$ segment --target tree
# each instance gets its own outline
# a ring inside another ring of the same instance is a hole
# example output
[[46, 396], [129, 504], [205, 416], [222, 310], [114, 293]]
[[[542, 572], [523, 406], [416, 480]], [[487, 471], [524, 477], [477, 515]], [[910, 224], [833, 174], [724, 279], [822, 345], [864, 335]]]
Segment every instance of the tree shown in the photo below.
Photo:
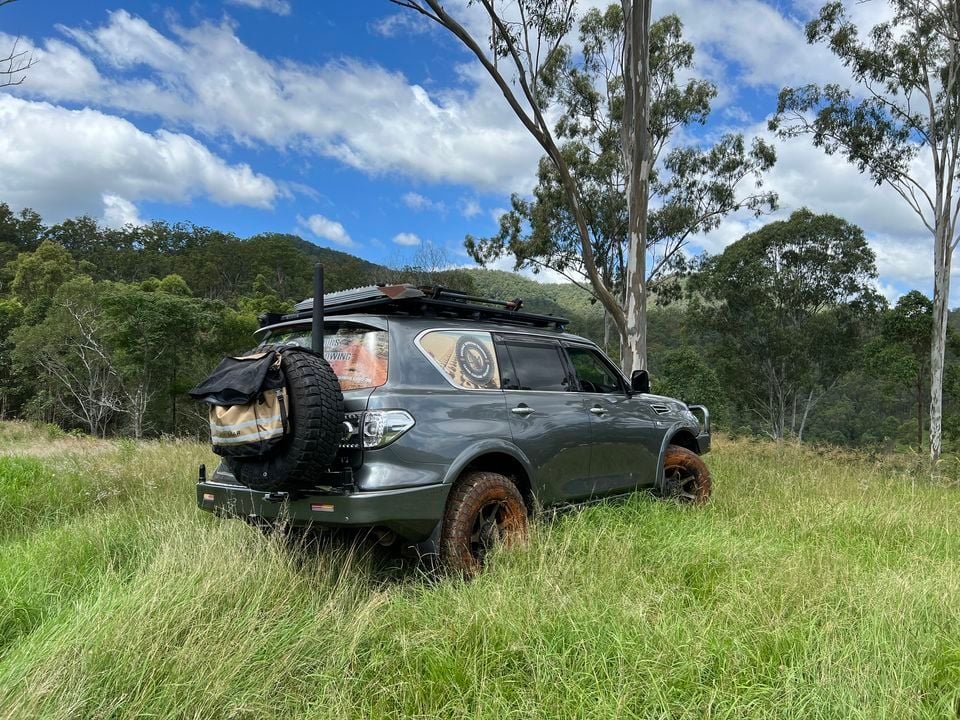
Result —
[[44, 376], [51, 389], [51, 399], [56, 408], [72, 420], [85, 426], [92, 435], [105, 436], [110, 422], [115, 415], [123, 410], [123, 392], [119, 376], [114, 367], [105, 336], [108, 321], [102, 306], [100, 289], [88, 276], [80, 276], [62, 284], [52, 298], [42, 323], [23, 323], [11, 334], [15, 347], [13, 355], [15, 364], [25, 370], [35, 369]]
[[[648, 140], [651, 170], [646, 194], [655, 199], [644, 230], [645, 249], [632, 267], [644, 268], [643, 295], [654, 289], [659, 299], [668, 299], [676, 284], [665, 281], [686, 271], [686, 257], [681, 251], [696, 233], [712, 230], [729, 214], [745, 208], [757, 214], [776, 207], [776, 194], [761, 190], [763, 173], [775, 163], [775, 151], [758, 138], [748, 145], [741, 134], [727, 134], [713, 147], [667, 145], [678, 129], [706, 122], [717, 89], [711, 82], [695, 79], [678, 80], [694, 65], [694, 47], [683, 39], [681, 20], [672, 14], [651, 25], [649, 59], [651, 86]], [[555, 128], [562, 152], [579, 183], [582, 205], [601, 279], [613, 295], [626, 301], [624, 288], [635, 280], [628, 280], [630, 240], [627, 177], [623, 149], [623, 81], [611, 59], [622, 53], [624, 26], [622, 8], [612, 4], [604, 13], [593, 9], [584, 15], [579, 25], [583, 59], [581, 65], [565, 64], [558, 76], [555, 95], [562, 114]], [[511, 200], [512, 210], [501, 217], [498, 235], [484, 239], [467, 238], [467, 250], [481, 264], [512, 254], [519, 268], [547, 268], [566, 275], [580, 268], [580, 237], [557, 171], [548, 157], [539, 164], [538, 182], [532, 201], [515, 194]], [[638, 331], [646, 355], [646, 301], [634, 312], [626, 315], [643, 318]]]
[[78, 274], [78, 268], [71, 255], [63, 246], [45, 239], [34, 252], [19, 253], [16, 259], [6, 265], [5, 272], [11, 279], [9, 285], [10, 293], [24, 306], [26, 322], [39, 321], [43, 316], [49, 303], [58, 289], [68, 280]]
[[923, 400], [929, 379], [930, 363], [929, 345], [933, 321], [933, 305], [930, 299], [914, 289], [899, 299], [894, 307], [884, 314], [880, 336], [868, 345], [866, 355], [868, 360], [867, 364], [873, 375], [887, 380], [897, 387], [912, 387], [916, 403], [917, 425], [917, 450], [922, 453], [924, 419]]
[[[829, 154], [840, 152], [876, 182], [892, 188], [917, 215], [934, 238], [933, 332], [931, 336], [930, 453], [935, 462], [942, 450], [943, 379], [952, 257], [959, 239], [957, 233], [960, 210], [960, 5], [955, 0], [889, 0], [894, 19], [874, 26], [864, 38], [838, 2], [828, 3], [805, 29], [809, 43], [825, 42], [849, 70], [857, 92], [834, 85], [782, 89], [776, 113], [769, 126], [783, 137], [808, 136]], [[913, 162], [925, 154], [931, 164], [926, 169]]]
[[[515, 21], [494, 7], [494, 0], [477, 0], [491, 22], [490, 52], [486, 51], [462, 24], [446, 11], [441, 0], [390, 0], [395, 4], [417, 12], [442, 26], [460, 40], [476, 57], [501, 91], [514, 113], [543, 149], [555, 168], [577, 231], [583, 269], [591, 284], [593, 292], [613, 319], [620, 335], [624, 340], [622, 353], [625, 369], [645, 366], [644, 337], [641, 317], [628, 318], [618, 300], [604, 284], [595, 259], [579, 184], [559, 146], [545, 115], [558, 74], [571, 54], [564, 41], [577, 24], [574, 13], [575, 0], [518, 0], [509, 7], [516, 15]], [[650, 169], [648, 164], [635, 159], [646, 157], [649, 150], [645, 146], [649, 90], [646, 86], [649, 79], [647, 51], [651, 0], [623, 0], [627, 40], [620, 60], [630, 103], [624, 103], [624, 112], [631, 112], [623, 127], [632, 129], [626, 135], [636, 143], [622, 148], [631, 158], [624, 166], [641, 177], [626, 181], [634, 197], [643, 193]], [[627, 312], [643, 313], [645, 298], [631, 295], [645, 292], [642, 283], [633, 283], [631, 274], [626, 303]], [[638, 221], [634, 215], [645, 212], [645, 203], [629, 201], [630, 227], [642, 236], [647, 220]], [[513, 85], [497, 62], [506, 59], [506, 69], [516, 74]], [[640, 262], [643, 252], [635, 252], [628, 257], [628, 264]]]
[[129, 419], [131, 428], [137, 439], [144, 434], [149, 411], [155, 406], [154, 398], [159, 395], [163, 401], [163, 409], [169, 409], [169, 416], [158, 420], [171, 432], [177, 433], [177, 398], [187, 390], [181, 384], [182, 377], [193, 380], [198, 357], [204, 362], [210, 359], [200, 335], [214, 323], [214, 316], [206, 302], [195, 300], [184, 280], [175, 274], [158, 281], [145, 283], [139, 286], [120, 283], [104, 283], [101, 304], [109, 321], [105, 334], [111, 364], [120, 382], [124, 399], [123, 411]]
[[[19, 50], [19, 38], [14, 41], [13, 48], [4, 56], [0, 58], [0, 88], [10, 86], [20, 85], [25, 79], [25, 73], [35, 62], [32, 53], [28, 50]], [[0, 0], [0, 7], [11, 4], [17, 0]]]
[[708, 259], [692, 283], [700, 303], [697, 309], [706, 330], [712, 332], [718, 372], [727, 388], [735, 388], [731, 400], [761, 421], [762, 430], [777, 441], [792, 436], [801, 442], [809, 416], [819, 402], [855, 363], [863, 330], [884, 302], [873, 288], [876, 273], [874, 256], [860, 228], [832, 215], [816, 215], [805, 209], [794, 212], [788, 220], [773, 222], [733, 243], [722, 254]]

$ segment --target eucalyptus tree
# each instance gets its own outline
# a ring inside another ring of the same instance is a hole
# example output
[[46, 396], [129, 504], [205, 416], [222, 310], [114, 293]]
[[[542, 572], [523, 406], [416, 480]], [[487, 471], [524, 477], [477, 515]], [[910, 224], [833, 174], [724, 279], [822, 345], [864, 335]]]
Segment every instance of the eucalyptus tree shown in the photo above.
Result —
[[777, 111], [769, 125], [783, 137], [807, 135], [829, 154], [840, 153], [878, 184], [891, 187], [920, 219], [933, 238], [934, 284], [932, 332], [930, 346], [930, 454], [935, 462], [941, 453], [944, 364], [952, 258], [957, 245], [960, 213], [960, 4], [955, 0], [888, 0], [894, 15], [890, 21], [878, 24], [862, 35], [839, 2], [828, 3], [805, 29], [809, 43], [825, 43], [850, 71], [853, 89], [834, 85], [785, 88], [780, 92]]
[[546, 113], [559, 76], [571, 55], [565, 42], [576, 27], [575, 0], [518, 0], [498, 9], [494, 0], [476, 0], [490, 22], [491, 34], [481, 42], [437, 0], [390, 0], [395, 4], [418, 12], [452, 33], [479, 61], [500, 90], [516, 116], [544, 150], [554, 168], [576, 229], [582, 267], [595, 295], [613, 319], [622, 340], [621, 358], [625, 370], [645, 367], [645, 304], [643, 235], [646, 226], [644, 193], [649, 174], [647, 129], [650, 94], [649, 51], [650, 0], [622, 0], [625, 28], [622, 55], [616, 59], [627, 90], [623, 105], [625, 136], [623, 151], [628, 175], [630, 227], [637, 231], [630, 234], [627, 265], [631, 280], [627, 286], [626, 311], [603, 281], [595, 257], [578, 179], [563, 153]]
[[[627, 257], [629, 244], [628, 175], [623, 152], [623, 80], [613, 59], [622, 52], [624, 26], [622, 9], [614, 4], [605, 11], [592, 10], [584, 14], [579, 24], [581, 64], [565, 63], [554, 84], [555, 107], [562, 113], [554, 129], [563, 155], [578, 181], [582, 206], [601, 280], [611, 292], [629, 306], [630, 267], [644, 268], [643, 287], [663, 297], [676, 285], [665, 282], [686, 270], [686, 255], [681, 251], [695, 234], [716, 228], [726, 215], [744, 208], [758, 214], [776, 207], [776, 194], [762, 190], [763, 173], [776, 161], [771, 145], [757, 139], [748, 144], [741, 134], [726, 134], [710, 147], [680, 145], [674, 137], [678, 130], [705, 123], [718, 89], [708, 81], [692, 78], [683, 79], [694, 65], [694, 45], [684, 40], [682, 22], [673, 14], [652, 23], [650, 39], [651, 92], [647, 144], [650, 150], [647, 194], [651, 202], [644, 235], [644, 263], [630, 264]], [[467, 250], [481, 264], [513, 254], [518, 268], [551, 269], [576, 282], [581, 259], [579, 231], [553, 163], [546, 157], [539, 162], [538, 181], [531, 200], [515, 194], [495, 236], [481, 239], [467, 237]], [[627, 311], [628, 317], [644, 317], [645, 308], [639, 313]]]
[[692, 282], [703, 328], [712, 341], [715, 365], [730, 394], [731, 401], [756, 420], [770, 437], [777, 440], [792, 437], [801, 441], [811, 414], [819, 403], [858, 362], [865, 332], [884, 303], [873, 287], [877, 276], [875, 258], [860, 228], [832, 215], [817, 215], [803, 208], [786, 220], [771, 223], [731, 244], [722, 254], [709, 258]]
[[922, 453], [924, 421], [923, 400], [929, 379], [930, 365], [929, 347], [933, 315], [933, 306], [930, 299], [917, 290], [913, 290], [900, 297], [895, 306], [884, 314], [879, 336], [866, 346], [867, 367], [873, 375], [886, 380], [896, 389], [911, 389], [916, 403], [917, 425], [917, 450]]

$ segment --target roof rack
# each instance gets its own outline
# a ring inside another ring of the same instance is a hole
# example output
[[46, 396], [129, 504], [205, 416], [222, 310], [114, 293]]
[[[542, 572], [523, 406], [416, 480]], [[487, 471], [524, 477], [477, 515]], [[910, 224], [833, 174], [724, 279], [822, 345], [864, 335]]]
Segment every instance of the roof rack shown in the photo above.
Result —
[[[442, 287], [429, 287], [404, 284], [400, 285], [377, 285], [324, 294], [324, 311], [326, 316], [365, 312], [379, 314], [467, 318], [475, 320], [491, 320], [505, 323], [547, 327], [553, 326], [560, 331], [570, 322], [565, 318], [522, 311], [522, 298], [506, 301], [472, 295]], [[296, 304], [293, 313], [281, 316], [280, 321], [310, 319], [313, 306], [313, 297]]]

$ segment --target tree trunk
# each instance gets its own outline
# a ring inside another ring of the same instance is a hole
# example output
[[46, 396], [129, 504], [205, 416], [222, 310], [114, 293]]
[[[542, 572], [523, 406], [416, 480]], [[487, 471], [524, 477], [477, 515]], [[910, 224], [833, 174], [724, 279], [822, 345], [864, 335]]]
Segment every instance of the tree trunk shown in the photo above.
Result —
[[952, 256], [951, 239], [948, 229], [948, 223], [938, 223], [935, 239], [933, 315], [933, 327], [931, 347], [931, 388], [930, 415], [930, 456], [932, 462], [938, 462], [942, 449], [942, 409], [944, 362], [949, 304], [950, 272]]
[[650, 92], [649, 45], [652, 1], [648, 0], [622, 0], [625, 24], [623, 57], [624, 101], [622, 140], [625, 168], [629, 216], [628, 233], [628, 254], [626, 267], [625, 330], [621, 338], [621, 361], [623, 369], [628, 376], [635, 370], [647, 368], [646, 229], [649, 193], [649, 179], [652, 162], [648, 123]]
[[917, 427], [918, 453], [922, 453], [923, 431], [923, 419], [922, 415], [923, 399], [923, 385], [922, 380], [923, 376], [922, 365], [917, 374], [917, 384], [916, 388], [917, 392], [917, 405], [918, 425]]
[[604, 308], [603, 321], [603, 349], [605, 353], [610, 354], [610, 320], [608, 311]]

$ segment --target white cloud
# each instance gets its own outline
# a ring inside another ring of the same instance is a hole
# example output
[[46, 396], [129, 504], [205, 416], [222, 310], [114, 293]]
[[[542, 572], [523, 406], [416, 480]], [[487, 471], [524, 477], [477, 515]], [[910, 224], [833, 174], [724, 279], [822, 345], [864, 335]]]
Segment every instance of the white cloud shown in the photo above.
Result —
[[442, 213], [446, 212], [446, 205], [441, 201], [435, 201], [425, 196], [415, 192], [409, 192], [403, 195], [403, 203], [409, 208], [415, 211], [423, 211], [430, 210]]
[[237, 142], [326, 155], [369, 174], [395, 173], [434, 182], [453, 182], [488, 190], [523, 190], [531, 187], [541, 149], [511, 113], [496, 87], [473, 65], [460, 69], [459, 87], [430, 91], [379, 65], [342, 58], [319, 66], [267, 59], [243, 44], [229, 21], [188, 27], [174, 26], [169, 37], [124, 9], [111, 13], [107, 24], [92, 28], [60, 28], [74, 44], [49, 40], [40, 44], [50, 63], [82, 69], [74, 86], [66, 73], [39, 73], [17, 91], [57, 102], [78, 99], [107, 108], [150, 115], [215, 136], [224, 136]]
[[419, 35], [429, 31], [432, 27], [432, 21], [418, 13], [410, 11], [401, 11], [384, 16], [373, 23], [371, 27], [373, 32], [383, 37], [390, 38], [401, 36]]
[[319, 238], [327, 240], [337, 245], [350, 248], [356, 245], [341, 223], [330, 219], [320, 214], [315, 214], [305, 218], [297, 215], [297, 223], [300, 228], [309, 232]]
[[102, 220], [107, 227], [120, 229], [129, 226], [141, 226], [147, 224], [140, 217], [138, 209], [135, 204], [117, 195], [104, 193], [102, 197], [104, 209]]
[[399, 245], [406, 246], [417, 246], [421, 244], [420, 238], [415, 234], [407, 232], [402, 232], [394, 236], [393, 242]]
[[255, 9], [260, 9], [275, 13], [279, 15], [289, 15], [291, 11], [291, 5], [289, 0], [226, 0], [230, 4], [244, 6]]
[[73, 110], [0, 94], [0, 197], [14, 207], [33, 207], [50, 222], [103, 208], [104, 193], [130, 201], [151, 200], [182, 203], [203, 195], [222, 205], [240, 205], [269, 208], [281, 192], [274, 181], [243, 164], [231, 165], [189, 135], [161, 130], [151, 134], [140, 130], [127, 120], [91, 109]]
[[479, 203], [475, 199], [467, 198], [461, 199], [460, 208], [461, 213], [464, 217], [469, 219], [481, 214], [482, 209]]

